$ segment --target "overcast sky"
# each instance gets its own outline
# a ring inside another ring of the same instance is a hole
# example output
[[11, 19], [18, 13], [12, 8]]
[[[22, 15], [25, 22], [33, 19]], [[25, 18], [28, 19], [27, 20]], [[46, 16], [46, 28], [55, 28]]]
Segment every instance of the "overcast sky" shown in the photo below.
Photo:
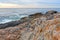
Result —
[[0, 8], [60, 8], [60, 0], [0, 0]]

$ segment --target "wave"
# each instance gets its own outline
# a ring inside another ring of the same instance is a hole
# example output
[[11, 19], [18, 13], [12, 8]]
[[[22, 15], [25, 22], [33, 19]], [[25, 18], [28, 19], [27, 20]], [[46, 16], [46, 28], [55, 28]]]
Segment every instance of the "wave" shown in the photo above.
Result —
[[18, 20], [22, 18], [23, 17], [27, 17], [29, 15], [14, 15], [16, 16], [11, 16], [3, 17], [3, 15], [0, 19], [2, 20], [0, 20], [0, 24], [6, 23], [9, 22]]

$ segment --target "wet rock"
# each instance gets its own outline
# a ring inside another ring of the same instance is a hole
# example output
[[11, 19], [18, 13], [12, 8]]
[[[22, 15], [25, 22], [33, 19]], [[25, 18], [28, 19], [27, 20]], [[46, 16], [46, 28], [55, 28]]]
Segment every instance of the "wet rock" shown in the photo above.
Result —
[[20, 19], [22, 22], [25, 22], [29, 20], [29, 18], [28, 17], [24, 17]]
[[11, 21], [13, 22], [9, 22], [4, 24], [0, 24], [0, 29], [3, 29], [9, 27], [13, 27], [19, 25], [21, 23], [18, 21]]
[[30, 18], [35, 18], [39, 17], [43, 15], [42, 13], [37, 13], [29, 15]]
[[12, 21], [7, 23], [1, 24], [0, 25], [0, 29], [4, 29], [9, 27], [13, 27], [18, 26], [18, 25], [23, 23], [27, 21], [28, 20], [20, 20], [16, 21]]

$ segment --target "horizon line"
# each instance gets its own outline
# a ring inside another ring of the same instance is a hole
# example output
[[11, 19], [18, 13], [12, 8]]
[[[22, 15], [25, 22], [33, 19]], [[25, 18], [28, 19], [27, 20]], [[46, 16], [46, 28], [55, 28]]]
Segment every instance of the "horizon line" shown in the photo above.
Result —
[[[53, 8], [57, 8], [59, 7], [55, 7]], [[48, 6], [47, 8], [49, 8]], [[51, 6], [51, 8], [52, 8], [52, 7]], [[27, 9], [28, 9], [28, 8], [27, 7]]]

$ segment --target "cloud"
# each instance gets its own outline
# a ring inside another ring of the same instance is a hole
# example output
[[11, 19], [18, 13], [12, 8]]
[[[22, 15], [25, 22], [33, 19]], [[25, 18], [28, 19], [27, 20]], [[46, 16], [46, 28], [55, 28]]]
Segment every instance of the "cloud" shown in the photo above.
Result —
[[0, 3], [0, 8], [34, 8], [39, 7], [34, 4], [22, 5], [17, 4], [7, 3]]
[[0, 8], [36, 8], [38, 6], [34, 5], [30, 5], [32, 4], [26, 5], [21, 5], [17, 4], [7, 3], [0, 3]]
[[30, 2], [31, 4], [31, 2], [35, 3], [39, 2], [44, 3], [60, 3], [60, 0], [17, 0], [20, 2]]
[[60, 7], [60, 5], [57, 6], [52, 4], [37, 4], [35, 3], [31, 4], [33, 3], [29, 4], [24, 4], [20, 5], [22, 4], [18, 4], [6, 3], [0, 3], [0, 8], [56, 8]]
[[60, 0], [1, 0], [0, 3], [0, 8], [56, 8], [60, 7]]
[[0, 3], [0, 8], [18, 8], [24, 6], [22, 5], [14, 4], [8, 3]]
[[7, 3], [13, 3], [20, 4], [24, 4], [35, 3], [40, 3], [38, 4], [42, 3], [53, 4], [57, 4], [58, 3], [59, 5], [60, 1], [60, 0], [1, 0], [0, 2]]

